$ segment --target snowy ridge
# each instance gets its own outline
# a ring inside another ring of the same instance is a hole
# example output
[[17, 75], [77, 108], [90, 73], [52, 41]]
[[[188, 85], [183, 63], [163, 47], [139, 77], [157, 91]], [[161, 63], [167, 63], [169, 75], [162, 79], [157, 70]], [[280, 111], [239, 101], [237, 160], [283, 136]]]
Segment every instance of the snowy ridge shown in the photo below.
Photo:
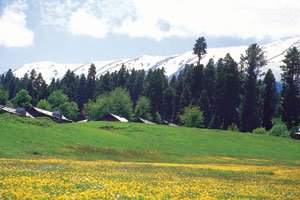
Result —
[[[78, 75], [83, 74], [87, 75], [89, 67], [93, 63], [95, 64], [98, 77], [108, 72], [113, 72], [119, 70], [123, 64], [130, 70], [133, 69], [139, 70], [144, 69], [146, 72], [150, 69], [164, 68], [167, 76], [177, 75], [183, 68], [187, 64], [191, 64], [196, 63], [198, 59], [196, 55], [191, 51], [181, 54], [166, 56], [159, 56], [143, 55], [133, 59], [125, 59], [102, 61], [95, 61], [84, 64], [63, 64], [47, 61], [26, 64], [13, 70], [13, 73], [19, 78], [23, 77], [25, 73], [29, 74], [32, 69], [35, 69], [37, 73], [42, 73], [44, 79], [49, 84], [53, 78], [62, 78], [68, 69], [69, 69]], [[278, 82], [279, 81], [281, 72], [280, 67], [285, 54], [288, 49], [295, 46], [295, 47], [300, 48], [300, 37], [297, 37], [289, 39], [283, 40], [264, 45], [261, 45], [267, 56], [268, 64], [264, 67], [263, 72], [270, 68], [273, 72]], [[249, 46], [234, 46], [236, 47], [214, 48], [207, 49], [207, 55], [202, 59], [201, 63], [206, 64], [210, 58], [214, 58], [215, 62], [218, 58], [223, 58], [228, 52], [239, 63], [241, 53], [242, 55]]]

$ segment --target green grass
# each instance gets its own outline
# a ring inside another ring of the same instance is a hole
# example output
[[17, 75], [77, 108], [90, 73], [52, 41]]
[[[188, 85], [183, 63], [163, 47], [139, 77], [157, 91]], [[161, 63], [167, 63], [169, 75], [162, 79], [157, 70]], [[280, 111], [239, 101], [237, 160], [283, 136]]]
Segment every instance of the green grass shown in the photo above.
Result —
[[[240, 163], [255, 164], [272, 164], [276, 163], [295, 164], [299, 164], [300, 156], [300, 141], [285, 138], [227, 131], [165, 126], [161, 125], [150, 125], [134, 123], [95, 122], [64, 124], [57, 124], [45, 119], [30, 119], [7, 115], [0, 116], [0, 157], [9, 158], [52, 158], [50, 157], [85, 160], [96, 160], [105, 159], [119, 161], [160, 162], [191, 163], [203, 163], [212, 162], [227, 163], [244, 161]], [[227, 159], [222, 157], [229, 157], [232, 159]]]

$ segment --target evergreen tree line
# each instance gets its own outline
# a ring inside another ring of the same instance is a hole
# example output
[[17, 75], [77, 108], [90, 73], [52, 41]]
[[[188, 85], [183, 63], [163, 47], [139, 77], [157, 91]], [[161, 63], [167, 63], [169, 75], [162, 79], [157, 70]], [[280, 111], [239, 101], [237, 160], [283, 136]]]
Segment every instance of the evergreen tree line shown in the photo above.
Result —
[[[71, 110], [68, 116], [78, 120], [84, 118], [95, 119], [106, 112], [115, 112], [131, 119], [134, 111], [136, 117], [143, 117], [156, 122], [167, 121], [174, 123], [179, 123], [181, 115], [186, 107], [199, 107], [203, 115], [203, 122], [202, 127], [220, 129], [236, 126], [240, 131], [248, 132], [258, 127], [263, 127], [267, 130], [272, 129], [272, 118], [281, 118], [286, 124], [289, 129], [299, 125], [300, 115], [300, 98], [299, 94], [300, 72], [300, 52], [295, 48], [288, 50], [282, 65], [282, 91], [277, 92], [275, 79], [271, 69], [262, 75], [261, 70], [267, 63], [263, 50], [256, 44], [252, 44], [241, 57], [239, 64], [228, 54], [223, 58], [216, 60], [210, 59], [206, 65], [199, 63], [205, 55], [207, 46], [204, 37], [197, 39], [193, 52], [200, 58], [196, 65], [187, 65], [180, 72], [178, 76], [166, 77], [164, 69], [150, 69], [147, 73], [143, 70], [129, 70], [123, 65], [119, 71], [105, 73], [101, 77], [96, 77], [96, 69], [94, 63], [90, 66], [87, 77], [83, 74], [78, 76], [69, 70], [61, 80], [54, 80], [48, 85], [44, 81], [41, 74], [37, 74], [34, 70], [20, 79], [14, 76], [11, 70], [1, 76], [0, 95], [0, 104], [16, 104], [17, 93], [22, 89], [27, 91], [30, 97], [30, 105], [37, 106], [45, 109], [62, 110], [66, 113]], [[126, 105], [126, 109], [121, 106]]]

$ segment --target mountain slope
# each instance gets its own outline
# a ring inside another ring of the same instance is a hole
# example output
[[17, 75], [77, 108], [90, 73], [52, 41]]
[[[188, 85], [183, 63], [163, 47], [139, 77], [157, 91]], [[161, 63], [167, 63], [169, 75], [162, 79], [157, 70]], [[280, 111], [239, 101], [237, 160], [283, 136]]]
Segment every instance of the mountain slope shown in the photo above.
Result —
[[[62, 78], [68, 69], [72, 70], [78, 75], [83, 74], [81, 73], [87, 74], [91, 63], [95, 64], [97, 72], [97, 76], [101, 76], [107, 72], [112, 72], [120, 69], [123, 64], [129, 69], [133, 69], [134, 68], [138, 70], [143, 69], [147, 71], [150, 69], [164, 68], [167, 76], [177, 75], [186, 64], [197, 63], [197, 56], [191, 51], [185, 53], [176, 55], [166, 56], [159, 56], [143, 55], [133, 59], [126, 59], [102, 61], [95, 61], [84, 64], [62, 64], [46, 61], [26, 64], [13, 70], [13, 73], [18, 77], [23, 77], [25, 73], [29, 73], [33, 68], [39, 73], [41, 72], [47, 83], [51, 82], [52, 78]], [[294, 46], [300, 48], [300, 37], [297, 37], [289, 39], [283, 40], [264, 45], [261, 45], [267, 56], [268, 64], [264, 67], [263, 72], [270, 68], [273, 72], [278, 82], [279, 81], [281, 72], [280, 67], [285, 54], [288, 49]], [[207, 54], [201, 62], [206, 64], [210, 58], [214, 58], [215, 61], [220, 58], [224, 57], [228, 52], [238, 62], [241, 54], [243, 54], [247, 48], [247, 46], [238, 46], [236, 47], [214, 48], [207, 49]]]

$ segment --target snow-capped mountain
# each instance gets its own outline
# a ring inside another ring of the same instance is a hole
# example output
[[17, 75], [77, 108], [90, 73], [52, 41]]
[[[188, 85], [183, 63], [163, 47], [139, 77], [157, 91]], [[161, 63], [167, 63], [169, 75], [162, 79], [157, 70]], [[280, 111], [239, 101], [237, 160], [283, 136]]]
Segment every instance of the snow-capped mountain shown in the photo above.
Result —
[[[25, 73], [30, 73], [34, 68], [37, 73], [41, 72], [46, 82], [50, 83], [53, 78], [62, 78], [68, 69], [72, 70], [78, 75], [82, 74], [87, 74], [89, 68], [92, 63], [96, 65], [97, 76], [100, 76], [108, 71], [112, 72], [120, 69], [123, 64], [130, 70], [134, 68], [138, 70], [142, 69], [146, 70], [160, 68], [164, 68], [167, 76], [177, 75], [182, 68], [187, 64], [196, 63], [198, 58], [192, 51], [186, 52], [186, 53], [168, 56], [155, 56], [145, 55], [132, 59], [126, 59], [102, 61], [95, 61], [84, 64], [63, 64], [47, 61], [25, 64], [13, 70], [13, 73], [18, 77], [23, 77]], [[278, 82], [280, 79], [280, 75], [281, 71], [279, 66], [282, 65], [282, 61], [287, 50], [294, 46], [300, 49], [300, 37], [296, 37], [289, 39], [283, 40], [264, 45], [261, 45], [267, 56], [268, 64], [264, 67], [263, 72], [270, 68], [271, 68]], [[248, 46], [235, 46], [237, 47], [214, 48], [207, 49], [207, 54], [200, 63], [206, 64], [210, 58], [214, 58], [216, 60], [223, 57], [228, 53], [238, 62], [241, 54], [244, 54]]]

